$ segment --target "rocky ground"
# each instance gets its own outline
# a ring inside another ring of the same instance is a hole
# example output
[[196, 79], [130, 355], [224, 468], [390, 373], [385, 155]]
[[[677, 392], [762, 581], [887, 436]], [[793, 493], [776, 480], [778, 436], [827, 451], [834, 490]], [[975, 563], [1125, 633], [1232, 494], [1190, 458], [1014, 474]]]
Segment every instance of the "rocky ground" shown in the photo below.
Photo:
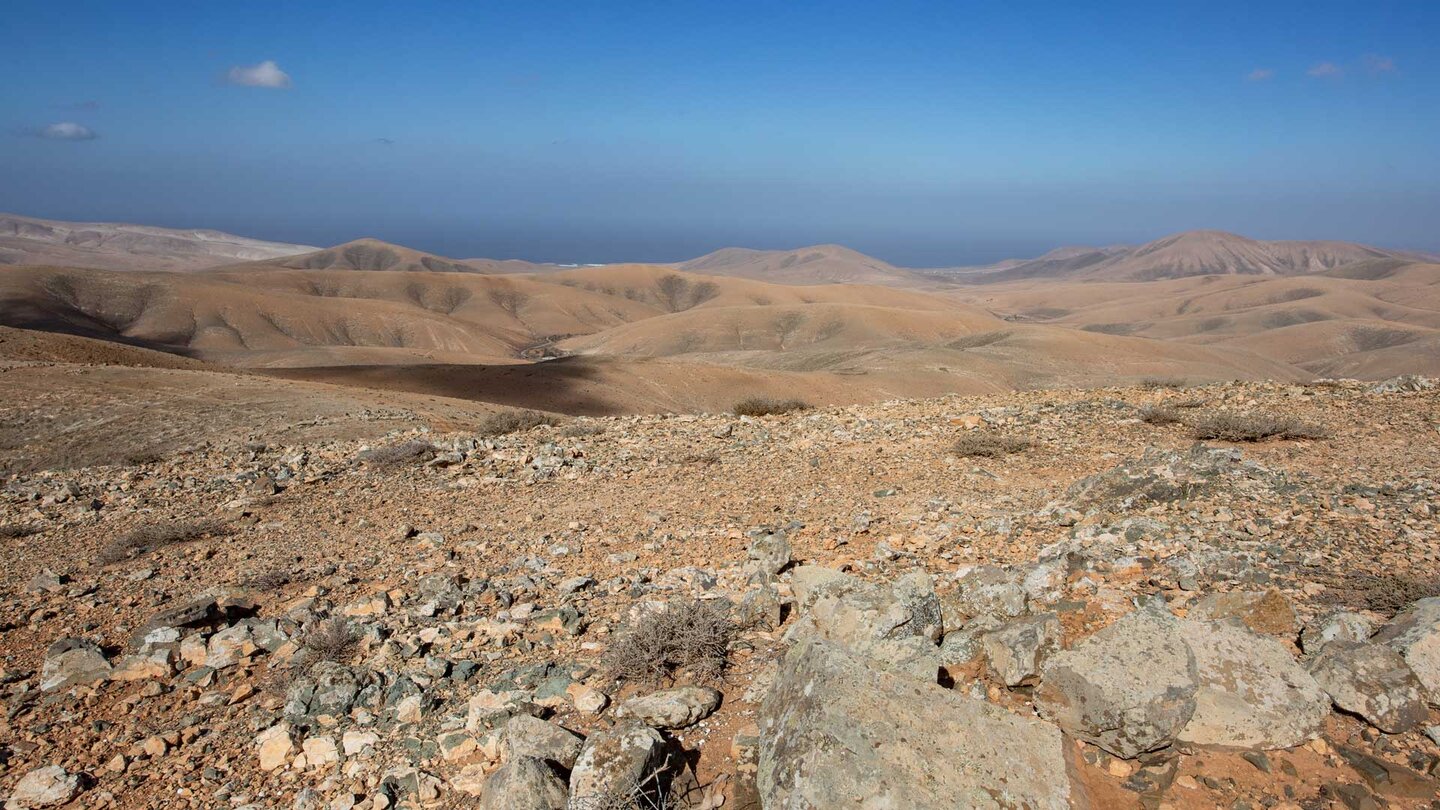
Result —
[[[722, 415], [577, 419], [498, 436], [420, 431], [408, 423], [382, 441], [210, 442], [128, 465], [13, 473], [0, 489], [0, 531], [9, 563], [1, 569], [0, 792], [10, 807], [495, 808], [1440, 807], [1440, 389], [1423, 379], [1387, 383], [1253, 384], [1042, 392], [893, 402], [752, 418]], [[1196, 442], [1194, 425], [1220, 413], [1287, 417], [1325, 428], [1326, 437]]]

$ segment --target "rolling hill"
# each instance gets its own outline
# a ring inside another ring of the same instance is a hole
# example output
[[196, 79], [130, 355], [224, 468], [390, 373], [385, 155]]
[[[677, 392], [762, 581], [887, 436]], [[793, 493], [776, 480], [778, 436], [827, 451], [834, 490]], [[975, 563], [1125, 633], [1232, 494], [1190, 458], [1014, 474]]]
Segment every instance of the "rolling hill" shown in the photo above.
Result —
[[756, 250], [745, 248], [725, 248], [679, 264], [678, 268], [685, 271], [713, 275], [754, 279], [772, 283], [808, 285], [833, 283], [917, 286], [926, 282], [923, 277], [880, 260], [838, 245], [818, 245], [794, 250]]
[[0, 265], [41, 264], [119, 270], [193, 270], [241, 261], [264, 260], [316, 250], [309, 246], [263, 241], [210, 230], [182, 230], [130, 224], [61, 222], [0, 213]]

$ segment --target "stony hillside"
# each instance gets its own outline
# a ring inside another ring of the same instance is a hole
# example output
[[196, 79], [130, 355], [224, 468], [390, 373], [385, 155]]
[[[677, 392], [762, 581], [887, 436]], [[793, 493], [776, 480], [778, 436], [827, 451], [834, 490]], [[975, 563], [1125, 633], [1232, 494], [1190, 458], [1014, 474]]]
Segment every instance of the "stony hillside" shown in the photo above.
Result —
[[44, 264], [118, 270], [194, 270], [243, 261], [256, 261], [313, 251], [310, 246], [264, 241], [206, 229], [174, 229], [151, 226], [114, 223], [87, 223], [46, 220], [0, 213], [0, 265]]
[[[397, 420], [391, 434], [270, 439], [240, 431], [117, 465], [11, 474], [0, 489], [0, 517], [8, 563], [1, 572], [0, 791], [11, 807], [484, 808], [1290, 808], [1433, 807], [1440, 773], [1440, 388], [1420, 377], [1375, 383], [1245, 384], [1040, 392], [917, 400], [743, 417], [726, 414], [573, 419], [550, 425], [495, 421], [454, 433]], [[37, 426], [59, 400], [32, 402]]]

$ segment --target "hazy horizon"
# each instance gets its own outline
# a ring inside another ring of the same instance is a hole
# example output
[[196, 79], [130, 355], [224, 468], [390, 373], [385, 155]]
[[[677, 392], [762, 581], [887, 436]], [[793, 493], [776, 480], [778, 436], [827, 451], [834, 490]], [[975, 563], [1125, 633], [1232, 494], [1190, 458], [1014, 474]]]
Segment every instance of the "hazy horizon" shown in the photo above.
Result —
[[1419, 251], [1440, 251], [1440, 153], [1430, 142], [1440, 127], [1440, 67], [1432, 37], [1440, 27], [1440, 5], [1411, 3], [1213, 4], [1189, 9], [1130, 4], [958, 8], [949, 4], [676, 4], [584, 7], [442, 5], [417, 15], [375, 3], [256, 4], [75, 3], [58, 6], [24, 0], [11, 13], [27, 23], [0, 33], [0, 210], [46, 218], [212, 228], [265, 239], [322, 245], [370, 236], [449, 256], [564, 262], [677, 261], [723, 247], [788, 248], [832, 241], [910, 268], [964, 265], [1037, 255], [1060, 245], [1138, 243], [1186, 229], [1221, 229], [1263, 239], [1338, 239]]

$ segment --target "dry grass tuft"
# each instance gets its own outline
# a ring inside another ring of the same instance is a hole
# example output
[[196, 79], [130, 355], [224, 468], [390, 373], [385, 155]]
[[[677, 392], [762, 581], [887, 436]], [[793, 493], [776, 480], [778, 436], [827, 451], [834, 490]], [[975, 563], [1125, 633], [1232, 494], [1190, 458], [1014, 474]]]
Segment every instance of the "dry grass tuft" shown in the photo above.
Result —
[[152, 552], [162, 547], [195, 541], [208, 537], [219, 537], [230, 533], [230, 527], [220, 520], [208, 519], [155, 524], [139, 527], [113, 540], [101, 550], [99, 558], [102, 563], [111, 564]]
[[437, 448], [429, 442], [421, 439], [411, 439], [399, 443], [370, 449], [361, 453], [360, 458], [371, 465], [381, 467], [390, 467], [426, 461], [436, 456]]
[[671, 678], [679, 670], [684, 670], [699, 680], [715, 680], [722, 674], [728, 663], [728, 649], [736, 630], [723, 601], [677, 600], [650, 614], [620, 632], [603, 656], [602, 666], [613, 677], [655, 683]]
[[1143, 407], [1140, 411], [1140, 419], [1146, 423], [1159, 426], [1176, 424], [1183, 421], [1178, 411], [1172, 407], [1156, 405]]
[[1440, 577], [1418, 578], [1396, 574], [1375, 574], [1363, 572], [1356, 572], [1346, 576], [1343, 584], [1333, 587], [1341, 603], [1353, 609], [1374, 611], [1389, 616], [1399, 613], [1417, 600], [1440, 596]]
[[498, 412], [485, 417], [477, 427], [476, 432], [483, 436], [498, 436], [526, 430], [541, 426], [552, 426], [560, 423], [556, 417], [541, 412], [526, 410]]
[[333, 661], [340, 662], [348, 659], [358, 641], [357, 633], [346, 618], [336, 617], [309, 624], [301, 638], [301, 645], [306, 657], [307, 662], [312, 664], [321, 661]]
[[1191, 423], [1196, 439], [1236, 442], [1256, 442], [1271, 438], [1290, 439], [1322, 439], [1330, 437], [1330, 433], [1326, 428], [1291, 417], [1260, 413], [1217, 412], [1196, 419]]
[[1187, 379], [1172, 377], [1167, 378], [1147, 378], [1141, 381], [1140, 386], [1148, 390], [1183, 389], [1191, 387], [1191, 383]]
[[1030, 447], [1031, 443], [1025, 439], [982, 431], [965, 433], [952, 445], [952, 452], [961, 457], [999, 458], [1012, 453], [1018, 453]]
[[738, 402], [732, 409], [733, 413], [740, 416], [749, 416], [753, 417], [771, 415], [776, 415], [806, 410], [812, 407], [807, 403], [798, 399], [781, 399], [766, 397], [751, 397]]

